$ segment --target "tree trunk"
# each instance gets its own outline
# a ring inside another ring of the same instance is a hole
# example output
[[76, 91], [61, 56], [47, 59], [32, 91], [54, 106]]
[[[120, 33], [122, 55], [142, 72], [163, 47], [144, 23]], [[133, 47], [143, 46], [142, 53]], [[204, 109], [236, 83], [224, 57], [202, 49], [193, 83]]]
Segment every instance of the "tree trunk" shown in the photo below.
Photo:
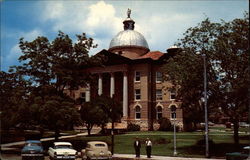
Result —
[[55, 130], [55, 141], [59, 141], [58, 140], [60, 133], [59, 129], [56, 127]]
[[239, 132], [238, 134], [239, 128], [239, 121], [236, 117], [236, 120], [235, 118], [233, 122], [234, 126], [234, 142], [237, 147], [239, 144]]
[[193, 122], [194, 127], [193, 125], [193, 128], [195, 132], [197, 129], [197, 122], [195, 122], [197, 121]]
[[102, 130], [101, 128], [101, 134], [103, 134], [104, 136], [105, 132], [105, 127], [104, 129], [105, 125], [106, 124], [102, 124], [101, 126]]
[[88, 137], [89, 136], [91, 135], [91, 131], [92, 127], [90, 124], [87, 124]]
[[114, 121], [112, 121], [112, 125], [111, 136], [112, 141], [111, 144], [112, 142], [111, 148], [111, 152], [113, 156], [114, 150]]
[[40, 139], [43, 138], [44, 130], [44, 129], [41, 125], [39, 128], [40, 135]]

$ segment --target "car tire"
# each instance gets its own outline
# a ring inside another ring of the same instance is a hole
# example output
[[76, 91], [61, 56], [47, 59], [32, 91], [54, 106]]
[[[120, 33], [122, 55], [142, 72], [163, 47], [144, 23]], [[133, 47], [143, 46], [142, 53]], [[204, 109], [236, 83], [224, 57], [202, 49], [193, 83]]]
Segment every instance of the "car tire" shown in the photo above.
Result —
[[88, 156], [86, 160], [91, 160]]

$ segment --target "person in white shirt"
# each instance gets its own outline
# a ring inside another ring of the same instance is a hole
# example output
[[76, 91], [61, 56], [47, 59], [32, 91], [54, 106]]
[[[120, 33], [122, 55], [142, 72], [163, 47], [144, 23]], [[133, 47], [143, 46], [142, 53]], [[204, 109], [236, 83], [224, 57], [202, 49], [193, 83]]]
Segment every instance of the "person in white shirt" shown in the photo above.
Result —
[[151, 158], [151, 155], [152, 143], [148, 137], [145, 144], [146, 146], [147, 157], [150, 158]]

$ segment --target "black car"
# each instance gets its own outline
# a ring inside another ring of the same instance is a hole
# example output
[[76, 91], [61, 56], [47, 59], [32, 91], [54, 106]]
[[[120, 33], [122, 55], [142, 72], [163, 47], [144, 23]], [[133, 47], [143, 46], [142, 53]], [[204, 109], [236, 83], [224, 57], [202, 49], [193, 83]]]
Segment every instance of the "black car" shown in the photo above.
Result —
[[42, 146], [41, 141], [35, 140], [30, 140], [26, 141], [25, 145], [21, 151], [22, 160], [44, 160], [44, 150]]

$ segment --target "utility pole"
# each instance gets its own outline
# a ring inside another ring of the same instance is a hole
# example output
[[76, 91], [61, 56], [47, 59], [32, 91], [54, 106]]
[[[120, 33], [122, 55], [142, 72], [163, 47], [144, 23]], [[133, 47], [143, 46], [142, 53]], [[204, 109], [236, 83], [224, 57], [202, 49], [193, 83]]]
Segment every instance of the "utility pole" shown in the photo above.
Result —
[[204, 100], [205, 117], [205, 134], [206, 150], [206, 156], [208, 159], [209, 155], [209, 148], [208, 133], [208, 118], [207, 103], [207, 80], [206, 65], [206, 55], [204, 54], [202, 54], [204, 65], [204, 98], [205, 102]]

